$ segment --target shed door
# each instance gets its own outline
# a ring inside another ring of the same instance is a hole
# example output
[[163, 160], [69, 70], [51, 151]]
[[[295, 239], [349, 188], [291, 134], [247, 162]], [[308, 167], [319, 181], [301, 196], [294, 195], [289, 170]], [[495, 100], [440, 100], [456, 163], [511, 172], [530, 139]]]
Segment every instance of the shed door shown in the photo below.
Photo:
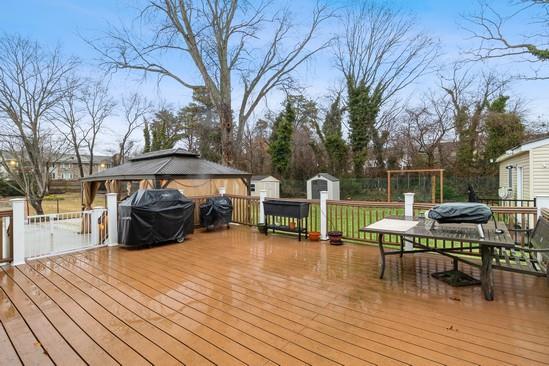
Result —
[[327, 181], [323, 179], [316, 179], [311, 181], [311, 187], [312, 199], [320, 199], [320, 192], [323, 191], [327, 191]]

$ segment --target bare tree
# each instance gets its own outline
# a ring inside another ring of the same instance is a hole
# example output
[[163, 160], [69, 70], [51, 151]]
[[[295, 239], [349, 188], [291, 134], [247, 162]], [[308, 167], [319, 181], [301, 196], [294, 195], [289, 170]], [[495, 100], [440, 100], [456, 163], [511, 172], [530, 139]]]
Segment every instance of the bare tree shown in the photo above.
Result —
[[80, 81], [75, 77], [70, 77], [65, 81], [67, 89], [64, 97], [60, 102], [57, 108], [55, 108], [53, 113], [54, 125], [57, 129], [64, 137], [66, 141], [75, 155], [77, 162], [80, 177], [83, 178], [85, 174], [81, 151], [86, 140], [88, 130], [85, 125], [84, 110], [81, 102], [80, 87], [81, 89]]
[[54, 128], [51, 124], [51, 113], [64, 97], [67, 91], [65, 79], [77, 65], [76, 60], [63, 58], [58, 49], [49, 52], [43, 49], [36, 43], [17, 36], [5, 36], [0, 39], [0, 122], [1, 126], [0, 143], [0, 156], [1, 162], [11, 180], [23, 191], [38, 214], [43, 214], [42, 199], [48, 192], [51, 165], [55, 162], [65, 145], [55, 140]]
[[82, 90], [81, 99], [86, 113], [87, 125], [84, 137], [85, 146], [89, 155], [89, 166], [88, 174], [93, 174], [94, 160], [95, 150], [98, 137], [102, 131], [105, 120], [112, 115], [116, 104], [113, 100], [109, 92], [108, 85], [104, 80], [95, 80], [97, 81], [87, 80], [87, 86]]
[[[501, 10], [497, 8], [502, 4], [500, 2], [492, 4], [482, 0], [478, 12], [465, 18], [465, 28], [473, 37], [479, 41], [478, 47], [469, 51], [473, 60], [481, 60], [505, 58], [529, 63], [532, 67], [532, 75], [519, 75], [520, 78], [529, 79], [549, 79], [549, 76], [543, 68], [549, 59], [549, 45], [548, 41], [549, 35], [549, 1], [543, 0], [523, 0], [514, 2], [511, 13], [507, 15]], [[511, 20], [527, 25], [530, 29], [512, 36], [509, 33]]]
[[135, 131], [143, 127], [148, 114], [152, 111], [152, 104], [142, 96], [136, 93], [135, 93], [123, 98], [122, 99], [122, 111], [125, 124], [125, 129], [118, 142], [118, 150], [116, 154], [115, 165], [123, 164], [137, 143], [132, 138], [132, 136]]
[[335, 47], [336, 65], [343, 75], [347, 84], [350, 136], [355, 174], [361, 174], [366, 160], [366, 150], [370, 142], [373, 143], [375, 158], [379, 168], [384, 164], [383, 151], [388, 138], [388, 131], [383, 129], [379, 115], [387, 102], [429, 70], [437, 54], [435, 42], [427, 35], [416, 30], [414, 18], [387, 5], [371, 1], [362, 1], [346, 12], [343, 33], [338, 39]]
[[417, 153], [426, 155], [426, 166], [430, 168], [434, 167], [437, 152], [441, 154], [440, 147], [442, 142], [448, 137], [454, 126], [451, 101], [446, 96], [440, 97], [431, 93], [425, 97], [426, 101], [419, 107], [406, 109], [403, 125], [407, 139], [411, 142], [411, 146], [410, 150], [415, 150]]
[[[153, 35], [149, 40], [139, 40], [136, 34], [124, 29], [111, 32], [104, 43], [90, 42], [95, 49], [101, 53], [106, 64], [114, 69], [127, 69], [156, 74], [161, 78], [166, 77], [173, 79], [185, 88], [194, 89], [205, 87], [219, 117], [222, 140], [222, 162], [233, 165], [234, 155], [240, 148], [246, 123], [262, 99], [274, 89], [292, 83], [291, 75], [293, 71], [320, 50], [328, 47], [329, 41], [313, 42], [320, 25], [331, 16], [326, 7], [317, 6], [312, 15], [312, 20], [308, 28], [299, 30], [293, 25], [288, 11], [271, 10], [269, 1], [259, 3], [243, 0], [151, 0], [149, 6], [141, 13], [146, 19], [140, 24], [152, 24], [151, 29], [140, 33]], [[161, 61], [167, 53], [180, 62], [190, 61], [200, 76], [200, 81], [193, 80], [190, 72], [186, 74], [177, 72], [169, 63]], [[233, 103], [233, 90], [237, 82], [243, 87], [238, 100]], [[296, 34], [301, 34], [300, 39], [291, 45], [284, 47], [290, 38], [296, 38]], [[236, 132], [234, 134], [233, 109], [238, 117]], [[260, 40], [267, 40], [262, 45]]]
[[484, 118], [491, 100], [503, 93], [509, 82], [509, 78], [503, 78], [492, 72], [479, 74], [472, 74], [467, 70], [455, 65], [450, 78], [441, 77], [441, 86], [450, 99], [456, 136], [458, 140], [457, 163], [457, 169], [462, 173], [468, 172], [475, 174], [475, 167], [481, 152], [484, 124]]

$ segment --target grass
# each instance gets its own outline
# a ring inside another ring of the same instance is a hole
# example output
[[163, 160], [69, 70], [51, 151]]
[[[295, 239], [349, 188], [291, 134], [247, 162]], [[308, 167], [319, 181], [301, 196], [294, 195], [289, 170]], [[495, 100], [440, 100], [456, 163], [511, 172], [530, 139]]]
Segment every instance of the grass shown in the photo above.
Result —
[[[82, 210], [80, 194], [79, 192], [72, 192], [70, 193], [49, 195], [44, 198], [42, 205], [45, 214], [65, 213], [72, 212], [77, 212]], [[105, 195], [101, 193], [98, 193], [94, 201], [94, 206], [105, 206]], [[0, 201], [0, 210], [10, 208], [9, 198]], [[27, 205], [28, 215], [36, 215], [36, 212], [30, 204]]]

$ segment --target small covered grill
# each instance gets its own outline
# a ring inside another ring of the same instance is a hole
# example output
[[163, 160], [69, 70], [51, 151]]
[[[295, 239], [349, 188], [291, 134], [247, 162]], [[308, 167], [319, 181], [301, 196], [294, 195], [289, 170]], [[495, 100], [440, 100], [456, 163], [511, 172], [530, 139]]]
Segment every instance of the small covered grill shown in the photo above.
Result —
[[194, 231], [194, 202], [182, 195], [177, 189], [152, 189], [138, 191], [119, 204], [119, 243], [128, 246], [137, 246], [152, 245], [174, 241], [182, 242], [186, 236]]
[[232, 202], [229, 197], [223, 196], [208, 198], [206, 202], [200, 206], [200, 224], [207, 229], [210, 230], [226, 225], [228, 229], [232, 218], [232, 213], [233, 209]]

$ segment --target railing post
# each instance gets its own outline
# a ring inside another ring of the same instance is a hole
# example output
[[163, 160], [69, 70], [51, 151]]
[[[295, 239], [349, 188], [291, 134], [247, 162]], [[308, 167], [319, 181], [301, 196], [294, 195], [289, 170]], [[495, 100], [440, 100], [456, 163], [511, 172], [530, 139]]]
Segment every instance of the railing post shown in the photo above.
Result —
[[327, 208], [328, 192], [326, 191], [321, 191], [320, 194], [320, 239], [322, 240], [326, 240], [328, 239], [327, 232]]
[[224, 196], [226, 192], [225, 189], [225, 187], [219, 187], [219, 190], [218, 188], [219, 195]]
[[118, 245], [118, 210], [117, 193], [107, 193], [107, 199], [108, 221], [108, 246], [114, 246]]
[[265, 219], [263, 201], [264, 203], [267, 193], [267, 191], [265, 190], [260, 190], [259, 197], [259, 219], [258, 223], [263, 224], [265, 223]]
[[12, 230], [13, 240], [13, 265], [19, 265], [25, 263], [25, 238], [24, 234], [25, 206], [25, 199], [19, 198], [10, 200], [12, 206], [13, 218]]
[[100, 242], [99, 224], [99, 220], [103, 212], [103, 208], [94, 208], [91, 212], [91, 217], [90, 221], [91, 229], [90, 227], [91, 232], [90, 241], [91, 241], [90, 245], [98, 245]]
[[49, 248], [51, 254], [54, 250], [54, 222], [57, 217], [55, 214], [52, 214], [47, 216], [48, 220], [49, 234]]
[[[404, 214], [406, 218], [413, 218], [414, 214], [414, 193], [408, 192], [410, 193], [404, 193], [405, 201], [405, 210]], [[413, 246], [413, 242], [410, 240], [405, 240], [404, 245], [404, 249], [407, 251], [411, 251], [414, 249]], [[406, 238], [406, 237], [402, 239], [412, 239], [410, 238]]]
[[11, 242], [10, 236], [9, 229], [11, 217], [7, 216], [2, 218], [2, 258], [8, 258], [13, 256], [11, 245], [10, 246]]
[[538, 218], [542, 215], [541, 211], [543, 210], [541, 209], [549, 209], [549, 195], [539, 195], [535, 197], [535, 202], [537, 210], [537, 218]]
[[414, 202], [414, 193], [404, 193], [405, 201], [405, 214], [404, 212], [405, 217], [413, 217], [414, 215], [414, 208], [413, 210]]

